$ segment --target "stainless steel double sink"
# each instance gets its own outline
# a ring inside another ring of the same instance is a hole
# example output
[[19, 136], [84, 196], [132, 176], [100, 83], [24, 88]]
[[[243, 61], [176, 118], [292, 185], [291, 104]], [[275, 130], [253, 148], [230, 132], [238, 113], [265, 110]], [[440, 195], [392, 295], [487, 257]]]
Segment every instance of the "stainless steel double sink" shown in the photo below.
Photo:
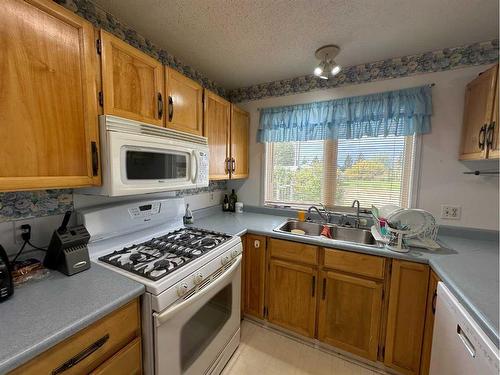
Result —
[[[321, 233], [326, 225], [330, 229], [330, 233], [332, 237], [331, 240], [336, 241], [341, 241], [366, 245], [380, 247], [379, 245], [369, 230], [357, 228], [343, 227], [337, 225], [306, 221], [305, 222], [292, 219], [288, 219], [287, 221], [281, 224], [272, 231], [291, 234], [298, 236], [324, 238], [326, 237], [321, 237]], [[295, 229], [300, 230], [304, 232], [304, 234], [291, 233]]]

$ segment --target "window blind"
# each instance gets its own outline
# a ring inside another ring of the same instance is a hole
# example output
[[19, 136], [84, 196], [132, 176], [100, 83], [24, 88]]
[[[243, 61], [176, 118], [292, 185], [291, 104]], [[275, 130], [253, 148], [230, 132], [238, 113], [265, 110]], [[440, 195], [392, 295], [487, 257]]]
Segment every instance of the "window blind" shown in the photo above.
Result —
[[409, 203], [411, 179], [414, 160], [414, 136], [398, 136], [365, 137], [358, 139], [267, 143], [265, 204], [279, 204], [299, 207], [320, 202], [330, 206], [350, 206], [355, 199], [359, 199], [362, 207], [380, 206], [390, 204], [407, 207]]
[[336, 189], [334, 200], [335, 204], [341, 206], [350, 206], [355, 199], [359, 200], [362, 207], [380, 206], [392, 204], [404, 207], [408, 206], [409, 190], [409, 176], [407, 172], [412, 163], [412, 141], [406, 139], [414, 137], [394, 136], [387, 137], [365, 138], [350, 140], [339, 140], [337, 148]]

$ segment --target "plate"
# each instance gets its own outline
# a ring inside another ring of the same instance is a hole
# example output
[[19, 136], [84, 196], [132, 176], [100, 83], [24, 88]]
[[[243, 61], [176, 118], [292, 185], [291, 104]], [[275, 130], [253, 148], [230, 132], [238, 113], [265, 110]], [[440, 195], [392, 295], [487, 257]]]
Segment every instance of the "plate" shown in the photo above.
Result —
[[403, 209], [392, 212], [387, 219], [393, 228], [405, 228], [405, 238], [409, 238], [416, 237], [430, 230], [437, 225], [434, 216], [427, 211], [419, 209]]

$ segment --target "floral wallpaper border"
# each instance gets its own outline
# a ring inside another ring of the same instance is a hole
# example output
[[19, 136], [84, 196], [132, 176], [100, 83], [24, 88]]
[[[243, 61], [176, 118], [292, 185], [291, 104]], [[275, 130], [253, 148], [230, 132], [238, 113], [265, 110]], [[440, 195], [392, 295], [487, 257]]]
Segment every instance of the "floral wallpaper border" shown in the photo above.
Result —
[[226, 97], [226, 90], [215, 83], [193, 68], [184, 64], [174, 56], [167, 51], [155, 45], [150, 41], [146, 39], [131, 28], [122, 23], [114, 16], [93, 3], [91, 0], [52, 0], [63, 6], [89, 21], [96, 27], [101, 28], [111, 33], [156, 59], [165, 65], [172, 67], [188, 77], [196, 81], [206, 88], [216, 93], [221, 96]]
[[[31, 218], [49, 216], [62, 214], [69, 210], [73, 210], [73, 189], [60, 189], [58, 190], [52, 190], [20, 192], [10, 192], [0, 193], [0, 222], [10, 221]], [[227, 190], [227, 181], [210, 181], [209, 187], [176, 191], [176, 197], [180, 197], [210, 192]]]
[[230, 101], [235, 103], [256, 100], [271, 97], [283, 96], [317, 90], [370, 82], [434, 72], [463, 68], [468, 66], [489, 64], [497, 62], [499, 58], [499, 43], [498, 39], [464, 46], [449, 48], [369, 63], [346, 67], [336, 76], [328, 80], [323, 80], [311, 74], [290, 79], [275, 81], [227, 91]]

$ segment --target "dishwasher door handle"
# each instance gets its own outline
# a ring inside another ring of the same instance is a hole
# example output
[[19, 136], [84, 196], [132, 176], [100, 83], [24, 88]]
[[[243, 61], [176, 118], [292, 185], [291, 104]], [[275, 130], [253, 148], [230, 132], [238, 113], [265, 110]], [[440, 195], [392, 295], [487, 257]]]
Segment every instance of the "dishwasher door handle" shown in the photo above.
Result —
[[459, 337], [471, 356], [471, 357], [475, 358], [476, 356], [476, 351], [474, 346], [470, 340], [466, 335], [458, 323], [457, 326], [457, 333]]

